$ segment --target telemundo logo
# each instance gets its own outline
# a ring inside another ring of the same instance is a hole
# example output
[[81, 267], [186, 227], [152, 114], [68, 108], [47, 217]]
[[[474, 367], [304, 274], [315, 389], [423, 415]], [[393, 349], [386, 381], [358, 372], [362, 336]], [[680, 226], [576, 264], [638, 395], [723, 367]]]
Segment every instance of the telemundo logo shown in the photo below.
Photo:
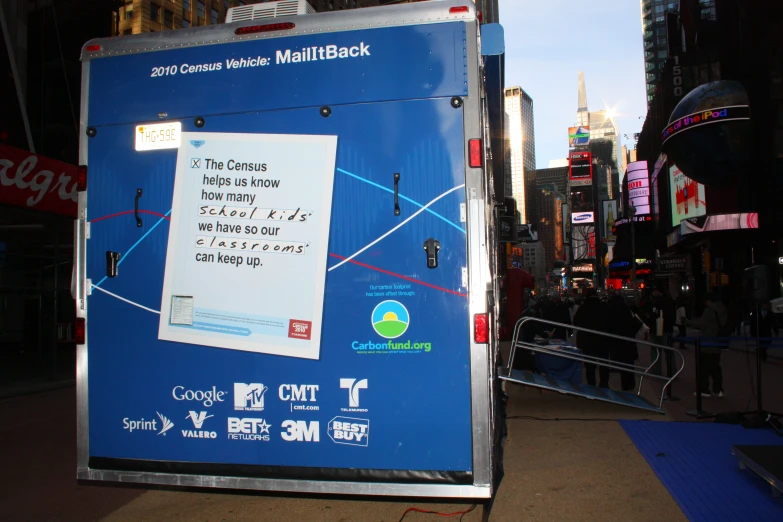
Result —
[[392, 300], [388, 300], [380, 303], [376, 306], [372, 313], [371, 319], [372, 325], [376, 333], [382, 337], [388, 339], [394, 339], [399, 337], [407, 331], [410, 321], [410, 317], [408, 312], [404, 305], [397, 301]]

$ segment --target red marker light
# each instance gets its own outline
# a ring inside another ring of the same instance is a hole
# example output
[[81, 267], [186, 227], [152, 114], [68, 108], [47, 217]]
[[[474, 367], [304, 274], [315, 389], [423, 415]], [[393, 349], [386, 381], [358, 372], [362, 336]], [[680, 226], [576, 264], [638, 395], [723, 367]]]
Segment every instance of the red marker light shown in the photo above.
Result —
[[469, 166], [473, 168], [480, 168], [483, 162], [482, 145], [482, 140], [478, 139], [470, 139], [469, 142]]
[[295, 29], [295, 24], [290, 22], [285, 23], [277, 23], [261, 25], [250, 26], [239, 28], [235, 30], [235, 35], [242, 35], [274, 31]]
[[450, 13], [459, 13], [468, 12], [469, 10], [468, 6], [459, 6], [455, 7], [451, 7], [449, 10]]
[[85, 344], [86, 340], [86, 320], [83, 318], [76, 318], [74, 325], [73, 339], [75, 343], [81, 345]]
[[476, 343], [480, 344], [484, 344], [488, 343], [489, 339], [489, 318], [488, 314], [484, 313], [482, 314], [476, 314], [474, 317], [474, 338]]
[[102, 49], [101, 45], [95, 44], [91, 45], [88, 45], [85, 50], [88, 52], [92, 52], [101, 51]]
[[77, 172], [76, 187], [78, 192], [82, 192], [86, 191], [87, 187], [87, 166], [81, 165], [77, 168]]

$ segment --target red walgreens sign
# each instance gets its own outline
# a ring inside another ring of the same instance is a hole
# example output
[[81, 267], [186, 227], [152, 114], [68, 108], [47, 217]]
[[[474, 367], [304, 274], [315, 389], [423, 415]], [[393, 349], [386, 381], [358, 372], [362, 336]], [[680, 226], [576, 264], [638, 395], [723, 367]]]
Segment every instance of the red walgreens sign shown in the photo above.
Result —
[[0, 144], [0, 202], [12, 205], [58, 214], [75, 218], [77, 214], [77, 167], [36, 154]]

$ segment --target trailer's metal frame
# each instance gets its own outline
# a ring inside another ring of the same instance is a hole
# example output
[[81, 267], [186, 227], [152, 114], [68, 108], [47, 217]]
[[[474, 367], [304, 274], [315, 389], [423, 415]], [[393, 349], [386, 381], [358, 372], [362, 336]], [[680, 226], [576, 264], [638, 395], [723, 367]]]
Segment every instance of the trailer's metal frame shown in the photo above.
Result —
[[[331, 494], [441, 497], [486, 499], [492, 497], [496, 488], [492, 444], [494, 433], [492, 388], [497, 375], [492, 356], [496, 348], [494, 339], [488, 344], [479, 344], [470, 336], [473, 485], [341, 482], [337, 481], [293, 480], [92, 469], [89, 464], [88, 344], [79, 345], [77, 353], [77, 478], [83, 480], [184, 486]], [[439, 1], [280, 18], [273, 22], [295, 22], [296, 30], [236, 36], [234, 32], [239, 27], [259, 25], [259, 21], [244, 22], [89, 41], [82, 51], [83, 64], [80, 121], [80, 164], [88, 165], [87, 131], [89, 111], [90, 60], [113, 56], [169, 50], [179, 48], [321, 33], [386, 27], [462, 21], [468, 26], [468, 34], [478, 34], [477, 12], [472, 2], [446, 0]], [[465, 146], [468, 267], [470, 317], [492, 311], [488, 298], [494, 283], [489, 262], [494, 239], [490, 234], [492, 195], [487, 191], [485, 169], [469, 168], [468, 150]], [[482, 65], [479, 38], [466, 38], [465, 49], [470, 95], [464, 98], [464, 129], [466, 138], [484, 138], [483, 111]], [[74, 253], [77, 317], [86, 319], [88, 315], [87, 297], [90, 292], [90, 283], [86, 276], [86, 251], [89, 234], [86, 192], [80, 192], [78, 202], [78, 218], [75, 223], [75, 248]], [[451, 13], [450, 7], [467, 6], [468, 11]]]

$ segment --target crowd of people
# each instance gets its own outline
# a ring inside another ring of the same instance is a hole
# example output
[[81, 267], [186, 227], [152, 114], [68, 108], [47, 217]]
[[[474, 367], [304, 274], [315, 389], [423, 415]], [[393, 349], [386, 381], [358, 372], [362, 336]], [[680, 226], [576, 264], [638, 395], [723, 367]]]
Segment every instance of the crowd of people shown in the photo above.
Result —
[[[699, 317], [689, 318], [689, 304], [681, 296], [675, 300], [659, 290], [653, 289], [644, 292], [638, 301], [628, 298], [620, 292], [601, 295], [591, 288], [581, 299], [553, 297], [531, 298], [522, 315], [633, 339], [644, 339], [659, 345], [672, 346], [674, 337], [686, 337], [687, 328], [697, 329], [701, 337], [730, 337], [739, 327], [727, 307], [713, 294], [706, 294], [703, 311]], [[532, 321], [524, 324], [521, 334], [523, 342], [530, 343], [555, 340], [567, 341], [575, 332], [575, 345], [583, 354], [626, 365], [635, 365], [640, 356], [636, 341], [619, 339]], [[699, 379], [703, 396], [724, 396], [721, 361], [722, 347], [701, 346]], [[588, 385], [609, 388], [610, 368], [585, 362], [585, 380]], [[667, 372], [672, 372], [674, 364], [671, 352], [658, 354], [656, 348], [650, 347], [650, 361], [658, 359], [651, 371], [658, 374], [664, 374], [664, 362]], [[777, 328], [768, 306], [763, 306], [759, 319], [759, 332], [762, 337], [771, 337], [773, 332], [777, 335]], [[535, 370], [535, 359], [531, 353], [521, 353], [515, 358], [514, 366], [519, 369]], [[620, 386], [623, 391], [631, 391], [637, 386], [634, 372], [620, 370]], [[751, 320], [751, 335], [756, 335], [756, 320]], [[688, 349], [686, 342], [680, 342], [676, 348], [683, 350]], [[766, 358], [766, 350], [762, 349], [760, 356]]]

